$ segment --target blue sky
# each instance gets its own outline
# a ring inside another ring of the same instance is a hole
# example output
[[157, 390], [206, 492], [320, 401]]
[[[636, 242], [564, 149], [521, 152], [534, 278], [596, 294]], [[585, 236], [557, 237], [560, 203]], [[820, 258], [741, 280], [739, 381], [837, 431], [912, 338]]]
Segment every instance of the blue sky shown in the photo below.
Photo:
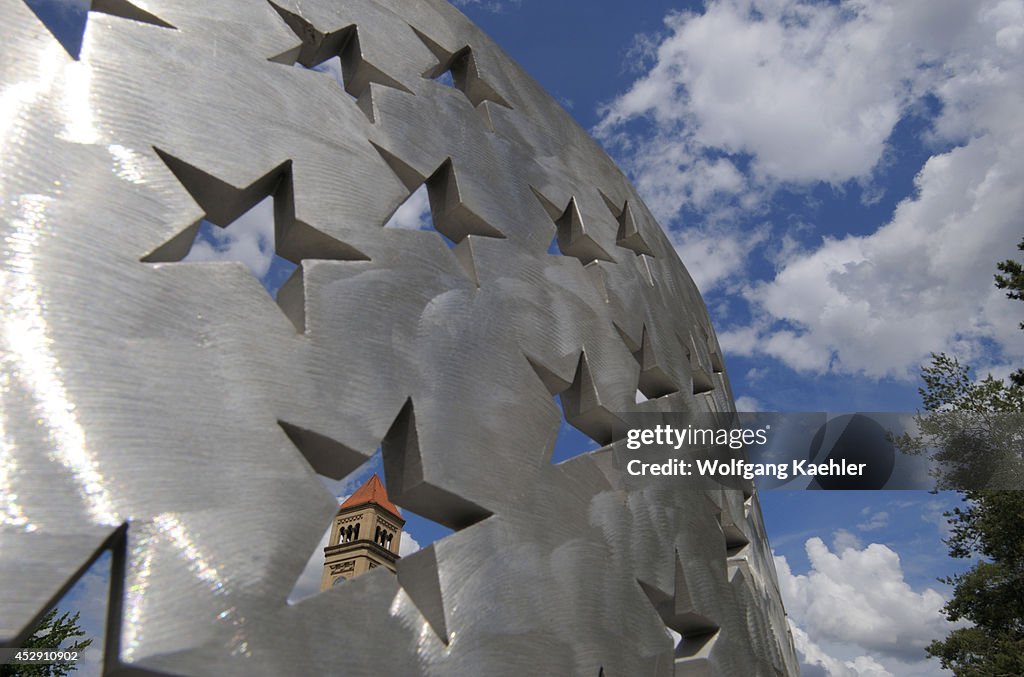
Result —
[[[565, 0], [455, 0], [456, 4], [549, 91], [628, 173], [668, 234], [707, 300], [740, 409], [772, 411], [914, 411], [919, 405], [917, 372], [931, 352], [948, 351], [985, 373], [1003, 376], [1022, 364], [1021, 310], [991, 284], [996, 262], [1015, 255], [1024, 206], [1024, 0], [838, 0], [830, 3], [777, 0], [651, 1], [636, 3]], [[966, 566], [945, 556], [943, 511], [958, 503], [957, 495], [907, 492], [779, 492], [762, 494], [766, 525], [777, 556], [780, 583], [807, 675], [861, 676], [938, 674], [936, 664], [922, 660], [924, 644], [949, 629], [938, 610], [950, 589], [935, 580]], [[265, 202], [226, 230], [206, 229], [191, 260], [241, 259], [272, 288], [288, 275], [270, 256], [273, 240]], [[420, 194], [395, 217], [394, 227], [421, 227], [427, 199]], [[438, 535], [429, 525], [410, 522], [409, 533], [422, 545]], [[566, 429], [559, 455], [587, 447], [587, 441]], [[331, 486], [341, 496], [355, 487], [336, 485]]]

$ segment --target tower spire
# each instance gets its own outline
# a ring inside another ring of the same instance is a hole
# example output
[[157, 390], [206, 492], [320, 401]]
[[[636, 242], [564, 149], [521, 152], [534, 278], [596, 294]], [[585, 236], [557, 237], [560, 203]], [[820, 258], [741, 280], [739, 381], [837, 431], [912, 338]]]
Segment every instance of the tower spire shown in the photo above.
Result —
[[395, 573], [402, 532], [405, 521], [398, 508], [389, 500], [384, 484], [376, 473], [340, 505], [333, 524], [328, 544], [324, 551], [324, 568], [321, 583], [321, 590], [351, 579], [381, 565]]

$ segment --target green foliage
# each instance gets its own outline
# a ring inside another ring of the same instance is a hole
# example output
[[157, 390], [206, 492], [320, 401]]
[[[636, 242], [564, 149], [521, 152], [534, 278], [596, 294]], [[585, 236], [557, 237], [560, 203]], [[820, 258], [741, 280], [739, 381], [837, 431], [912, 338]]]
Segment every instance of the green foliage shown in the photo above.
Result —
[[919, 432], [916, 436], [905, 435], [895, 440], [897, 447], [907, 454], [928, 455], [934, 463], [933, 474], [936, 480], [936, 489], [992, 489], [1024, 487], [1024, 386], [1009, 384], [990, 376], [978, 382], [973, 381], [970, 368], [960, 364], [957, 359], [943, 354], [933, 354], [931, 363], [921, 368], [924, 387], [919, 389], [926, 412], [915, 417]]
[[[66, 644], [64, 643], [86, 635], [78, 625], [79, 613], [71, 614], [67, 612], [58, 617], [55, 607], [45, 614], [31, 636], [23, 642], [20, 648], [33, 649], [61, 649], [65, 651], [81, 651], [92, 645], [93, 639], [85, 639]], [[65, 661], [48, 664], [30, 665], [0, 665], [0, 677], [62, 677], [77, 669], [73, 663]]]
[[931, 413], [954, 409], [976, 413], [999, 412], [1024, 412], [1024, 388], [1004, 382], [989, 375], [977, 384], [972, 380], [970, 367], [961, 365], [957, 359], [946, 355], [932, 353], [932, 363], [921, 368], [921, 374], [925, 386], [918, 389], [924, 408]]
[[[997, 288], [1009, 290], [1005, 293], [1009, 299], [1024, 301], [1024, 266], [1019, 262], [1009, 259], [997, 264], [997, 268], [1004, 274], [995, 274], [995, 283]], [[1019, 369], [1009, 377], [1014, 384], [1024, 387], [1024, 369]], [[1024, 251], [1024, 239], [1016, 246], [1019, 250]], [[1020, 322], [1020, 328], [1024, 331], [1024, 322]]]
[[942, 667], [952, 670], [958, 677], [1006, 677], [1024, 675], [1024, 529], [1024, 491], [988, 491], [967, 491], [964, 496], [965, 506], [946, 513], [954, 532], [947, 541], [951, 556], [961, 558], [984, 557], [967, 572], [942, 580], [955, 586], [953, 597], [944, 607], [950, 621], [967, 620], [974, 626], [954, 630], [945, 639], [932, 642], [926, 649], [929, 654], [940, 659]]
[[[1024, 270], [1021, 263], [1013, 260], [1007, 260], [997, 264], [997, 268], [1006, 275], [995, 275], [996, 286], [1001, 289], [1008, 289], [1007, 298], [1018, 300], [1024, 300]], [[1019, 250], [1024, 251], [1024, 239], [1016, 246]], [[1024, 328], [1024, 322], [1021, 327]]]
[[[1024, 674], [1024, 456], [1024, 427], [1021, 423], [1024, 406], [1024, 368], [1011, 375], [1009, 384], [990, 376], [974, 383], [969, 369], [950, 356], [933, 354], [931, 364], [921, 368], [924, 387], [919, 390], [926, 413], [916, 417], [921, 434], [915, 438], [905, 437], [897, 442], [906, 451], [925, 454], [930, 445], [933, 460], [939, 461], [938, 488], [975, 487], [963, 494], [964, 507], [945, 513], [953, 532], [946, 542], [953, 558], [980, 558], [968, 571], [941, 580], [954, 586], [953, 598], [943, 607], [950, 622], [967, 621], [972, 625], [954, 630], [944, 639], [933, 641], [925, 650], [958, 677], [1019, 677]], [[1019, 262], [1009, 260], [999, 263], [995, 283], [1012, 300], [1024, 300], [1024, 268]], [[1024, 238], [1017, 247], [1024, 252]]]

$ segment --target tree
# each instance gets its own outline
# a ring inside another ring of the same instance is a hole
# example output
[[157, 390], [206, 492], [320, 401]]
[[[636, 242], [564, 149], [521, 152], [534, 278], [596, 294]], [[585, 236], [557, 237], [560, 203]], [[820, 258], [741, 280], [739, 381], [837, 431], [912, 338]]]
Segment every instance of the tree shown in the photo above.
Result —
[[953, 530], [947, 542], [952, 557], [965, 558], [977, 556], [984, 558], [966, 572], [940, 580], [955, 586], [953, 597], [943, 608], [950, 621], [966, 620], [974, 626], [953, 630], [945, 639], [933, 641], [926, 649], [927, 653], [939, 659], [943, 668], [951, 669], [958, 677], [1011, 677], [1024, 675], [1024, 529], [1024, 491], [988, 491], [965, 491], [965, 506], [946, 513]]
[[[93, 639], [80, 640], [64, 646], [66, 641], [85, 636], [85, 631], [78, 626], [79, 612], [72, 614], [66, 612], [57, 618], [57, 611], [55, 607], [45, 614], [31, 636], [23, 642], [21, 648], [30, 649], [54, 649], [59, 648], [65, 651], [81, 651], [92, 645]], [[77, 668], [71, 661], [60, 661], [54, 663], [31, 665], [0, 665], [0, 677], [63, 677]]]
[[956, 358], [941, 354], [932, 354], [932, 362], [920, 370], [924, 385], [919, 391], [926, 412], [914, 416], [919, 433], [913, 436], [906, 434], [895, 440], [896, 446], [904, 453], [929, 456], [934, 464], [932, 471], [938, 490], [1019, 488], [1024, 486], [1024, 386], [1005, 382], [990, 375], [977, 383], [972, 377], [970, 368], [960, 364]]
[[[1006, 296], [1011, 299], [1024, 301], [1024, 266], [1019, 262], [1009, 259], [997, 264], [997, 268], [1004, 274], [995, 275], [996, 288], [1007, 289]], [[1024, 387], [1024, 367], [1013, 373], [1010, 377], [1014, 384]], [[1019, 250], [1024, 251], [1024, 237], [1017, 246]], [[1024, 331], [1024, 322], [1020, 322], [1020, 328]]]
[[[926, 440], [939, 445], [932, 458], [945, 464], [938, 475], [940, 488], [976, 487], [963, 493], [964, 507], [945, 513], [953, 532], [946, 542], [953, 558], [980, 558], [967, 572], [939, 580], [954, 586], [953, 598], [943, 607], [949, 621], [969, 621], [973, 625], [951, 631], [945, 639], [933, 641], [925, 650], [959, 677], [1011, 677], [1024, 675], [1024, 529], [1024, 463], [1021, 420], [1024, 409], [1024, 369], [1017, 369], [1008, 384], [991, 376], [974, 383], [969, 369], [950, 356], [933, 354], [931, 364], [922, 368], [922, 403], [929, 414], [916, 417], [922, 435], [910, 441], [917, 445]], [[1024, 266], [1008, 259], [996, 265], [1003, 275], [995, 275], [995, 284], [1014, 300], [1024, 300]], [[993, 484], [991, 478], [1000, 474], [1010, 490], [979, 489]], [[1024, 252], [1024, 238], [1017, 247]]]

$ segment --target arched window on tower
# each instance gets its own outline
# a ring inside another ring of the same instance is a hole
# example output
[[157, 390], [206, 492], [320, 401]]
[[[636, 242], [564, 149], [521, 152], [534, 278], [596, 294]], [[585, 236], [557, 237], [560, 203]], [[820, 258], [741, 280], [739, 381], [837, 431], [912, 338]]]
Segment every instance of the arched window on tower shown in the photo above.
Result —
[[356, 523], [353, 537], [355, 541], [359, 539], [359, 535], [360, 523]]

